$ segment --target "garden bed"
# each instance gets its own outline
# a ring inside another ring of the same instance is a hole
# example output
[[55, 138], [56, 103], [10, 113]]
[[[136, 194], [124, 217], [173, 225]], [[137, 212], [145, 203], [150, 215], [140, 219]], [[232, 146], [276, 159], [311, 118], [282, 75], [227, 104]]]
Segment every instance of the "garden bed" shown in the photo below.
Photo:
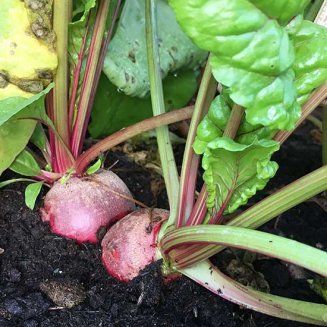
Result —
[[[28, 210], [24, 204], [24, 184], [16, 184], [0, 190], [0, 247], [5, 251], [0, 256], [0, 326], [49, 327], [69, 326], [73, 327], [118, 326], [218, 326], [233, 327], [258, 326], [262, 327], [303, 326], [307, 325], [273, 318], [241, 308], [221, 299], [193, 282], [184, 277], [168, 285], [162, 285], [158, 265], [151, 266], [139, 277], [129, 284], [123, 284], [108, 276], [100, 260], [100, 246], [88, 244], [79, 245], [75, 242], [50, 233], [48, 226], [41, 223], [38, 212], [41, 199], [35, 211]], [[265, 191], [258, 195], [257, 199], [319, 167], [321, 160], [321, 144], [310, 135], [313, 127], [310, 123], [305, 123], [283, 146], [274, 158], [280, 166], [277, 176], [272, 180]], [[297, 240], [323, 249], [327, 249], [327, 217], [323, 201], [314, 201], [310, 200], [285, 213], [276, 220], [263, 227], [263, 230], [293, 238]], [[155, 176], [147, 170], [136, 164], [119, 151], [109, 155], [108, 166], [119, 160], [112, 169], [126, 182], [136, 199], [150, 206], [167, 208], [168, 204], [165, 196], [162, 192], [156, 196], [151, 188], [151, 182]], [[279, 261], [262, 258], [254, 263], [256, 269], [264, 273], [272, 293], [314, 302], [323, 302], [309, 288], [305, 278], [296, 279], [292, 276], [287, 266]], [[56, 299], [57, 305], [47, 296], [51, 293], [51, 298]], [[3, 175], [2, 179], [8, 178], [8, 173]], [[305, 271], [305, 277], [309, 278], [310, 274]], [[181, 147], [177, 154], [181, 158]], [[66, 308], [79, 302], [72, 308]]]

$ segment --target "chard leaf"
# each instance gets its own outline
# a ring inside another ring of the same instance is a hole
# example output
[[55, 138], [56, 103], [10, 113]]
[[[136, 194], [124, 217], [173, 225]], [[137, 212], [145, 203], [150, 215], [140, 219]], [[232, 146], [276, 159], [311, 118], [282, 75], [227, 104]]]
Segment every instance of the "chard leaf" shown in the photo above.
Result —
[[255, 140], [251, 145], [243, 145], [225, 137], [219, 137], [209, 143], [205, 151], [203, 157], [202, 165], [205, 171], [203, 176], [208, 192], [207, 207], [211, 212], [230, 213], [234, 212], [238, 207], [244, 204], [259, 190], [263, 189], [267, 183], [275, 174], [278, 167], [277, 163], [270, 161], [271, 155], [280, 148], [277, 142], [266, 140]]
[[[77, 25], [83, 23], [85, 24], [86, 21], [90, 10], [96, 6], [97, 0], [75, 0], [73, 3], [73, 21], [70, 26]], [[74, 19], [79, 16], [80, 16], [78, 19]]]
[[[131, 1], [126, 1], [121, 16], [115, 35], [109, 46], [103, 70], [111, 82], [119, 89], [127, 95], [142, 97], [147, 95], [150, 87], [148, 75], [145, 34], [145, 15], [144, 0], [135, 0]], [[181, 69], [190, 69], [200, 66], [206, 57], [206, 52], [199, 50], [182, 31], [176, 21], [175, 15], [165, 0], [157, 0], [158, 12], [158, 31], [159, 35], [158, 39], [159, 47], [160, 63], [162, 78], [166, 77], [169, 72], [175, 72]]]
[[271, 128], [282, 129], [292, 129], [300, 114], [300, 107], [297, 102], [297, 96], [294, 81], [295, 76], [292, 67], [294, 60], [294, 48], [286, 29], [269, 16], [283, 6], [283, 14], [278, 16], [282, 21], [299, 13], [304, 9], [306, 1], [291, 1], [286, 0], [272, 1], [222, 0], [216, 1], [195, 0], [191, 2], [187, 0], [168, 0], [175, 11], [177, 19], [185, 31], [199, 47], [213, 53], [211, 63], [214, 77], [224, 85], [230, 87], [230, 95], [233, 101], [246, 108], [246, 120], [253, 125], [260, 124]]
[[[195, 150], [198, 154], [203, 154], [208, 146], [208, 143], [223, 135], [226, 126], [231, 112], [232, 105], [226, 101], [226, 97], [220, 95], [215, 98], [211, 104], [208, 112], [200, 123], [197, 129], [197, 134], [193, 146]], [[270, 139], [277, 132], [261, 125], [253, 126], [243, 119], [238, 130], [236, 138], [235, 137], [236, 142], [243, 144], [250, 144], [257, 139]]]
[[39, 165], [31, 153], [25, 149], [15, 158], [15, 161], [11, 164], [10, 169], [15, 172], [25, 176], [35, 176], [39, 175], [40, 171], [40, 167]]
[[[111, 134], [123, 128], [152, 116], [152, 107], [150, 98], [143, 98], [131, 97], [117, 91], [117, 89], [113, 84], [109, 82], [108, 78], [103, 74], [100, 78], [100, 80], [91, 116], [92, 120], [89, 126], [89, 132], [93, 138], [103, 137]], [[177, 109], [182, 107], [187, 104], [194, 94], [196, 90], [196, 76], [193, 71], [180, 72], [177, 76], [169, 75], [163, 81], [164, 96], [165, 98], [166, 110]]]
[[327, 79], [327, 29], [324, 27], [308, 21], [304, 21], [299, 31], [295, 34], [293, 39], [295, 47], [295, 62], [293, 66], [296, 77], [295, 83], [299, 97], [298, 102], [302, 105], [308, 98], [313, 90], [323, 84]]
[[68, 49], [71, 67], [74, 68], [76, 65], [78, 60], [78, 56], [82, 45], [84, 34], [87, 22], [90, 12], [96, 6], [97, 0], [79, 0], [74, 2], [73, 21], [69, 25], [69, 38]]
[[26, 206], [32, 210], [34, 209], [36, 200], [40, 192], [43, 185], [43, 182], [37, 182], [30, 184], [26, 187], [25, 192], [25, 200]]
[[262, 11], [268, 16], [272, 18], [277, 19], [283, 25], [288, 23], [293, 17], [303, 13], [308, 4], [312, 1], [308, 0], [286, 0], [288, 1], [282, 0], [250, 0], [251, 4], [252, 3]]

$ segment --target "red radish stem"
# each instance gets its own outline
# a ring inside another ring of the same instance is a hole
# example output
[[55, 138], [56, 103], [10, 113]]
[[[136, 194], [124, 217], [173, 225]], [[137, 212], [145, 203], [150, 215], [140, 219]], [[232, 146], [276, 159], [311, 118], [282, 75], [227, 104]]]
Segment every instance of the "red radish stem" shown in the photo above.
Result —
[[102, 227], [106, 228], [135, 209], [131, 194], [124, 182], [113, 172], [104, 170], [96, 174], [83, 178], [71, 177], [67, 182], [63, 184], [59, 181], [55, 183], [45, 197], [44, 206], [41, 210], [42, 218], [43, 222], [49, 222], [52, 232], [82, 242], [88, 241], [93, 243], [97, 243], [97, 232]]
[[109, 274], [113, 277], [121, 281], [127, 282], [134, 278], [148, 265], [156, 260], [156, 253], [158, 233], [163, 222], [169, 218], [169, 211], [161, 209], [141, 209], [131, 213], [112, 226], [107, 233], [102, 241], [102, 260]]

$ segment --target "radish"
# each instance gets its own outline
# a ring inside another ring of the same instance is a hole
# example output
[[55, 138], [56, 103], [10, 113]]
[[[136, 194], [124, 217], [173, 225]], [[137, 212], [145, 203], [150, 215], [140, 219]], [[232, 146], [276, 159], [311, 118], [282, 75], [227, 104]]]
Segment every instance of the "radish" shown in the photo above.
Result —
[[148, 265], [156, 260], [157, 237], [163, 222], [168, 219], [169, 211], [161, 209], [141, 209], [131, 213], [119, 221], [109, 229], [102, 242], [102, 261], [108, 272], [111, 276], [121, 281], [128, 282], [134, 278]]
[[125, 184], [117, 175], [110, 171], [103, 170], [93, 175], [81, 178], [75, 177], [70, 178], [66, 183], [56, 182], [47, 194], [44, 201], [44, 206], [41, 210], [42, 220], [49, 223], [52, 231], [57, 234], [82, 242], [88, 241], [94, 243], [98, 240], [97, 233], [101, 227], [107, 227], [123, 217], [135, 209], [131, 193]]

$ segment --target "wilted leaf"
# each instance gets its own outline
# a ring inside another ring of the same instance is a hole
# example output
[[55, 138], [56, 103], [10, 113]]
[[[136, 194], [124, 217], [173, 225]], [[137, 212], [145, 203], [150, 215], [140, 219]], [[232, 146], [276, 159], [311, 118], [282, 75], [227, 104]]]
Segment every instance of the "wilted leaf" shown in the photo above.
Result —
[[[142, 97], [146, 96], [149, 92], [150, 86], [148, 74], [145, 33], [145, 9], [144, 0], [134, 0], [132, 1], [126, 1], [121, 16], [115, 35], [109, 46], [103, 70], [113, 84], [124, 93], [128, 95]], [[176, 21], [175, 15], [165, 0], [158, 0], [157, 5], [158, 41], [159, 45], [160, 65], [162, 78], [166, 77], [169, 72], [175, 72], [181, 69], [194, 68], [199, 66], [206, 57], [206, 53], [197, 48], [191, 41], [182, 31]]]
[[[38, 93], [51, 81], [57, 66], [57, 57], [52, 44], [55, 40], [54, 34], [51, 30], [51, 16], [52, 0], [44, 1], [31, 1], [9, 0], [2, 0], [0, 14], [0, 71], [2, 88], [0, 94], [1, 98], [12, 96], [13, 90], [12, 83], [27, 92], [34, 93]], [[18, 88], [16, 96], [24, 96]]]

